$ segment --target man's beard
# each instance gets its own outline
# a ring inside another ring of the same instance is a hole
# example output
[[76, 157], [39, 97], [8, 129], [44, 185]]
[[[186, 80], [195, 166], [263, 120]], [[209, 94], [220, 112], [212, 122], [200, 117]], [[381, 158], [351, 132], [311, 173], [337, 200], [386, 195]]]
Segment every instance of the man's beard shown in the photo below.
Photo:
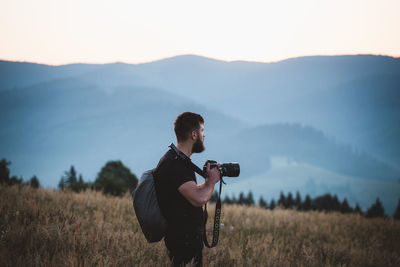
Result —
[[197, 138], [196, 142], [193, 145], [192, 149], [192, 153], [200, 153], [204, 151], [205, 149], [204, 143], [199, 139], [201, 138]]

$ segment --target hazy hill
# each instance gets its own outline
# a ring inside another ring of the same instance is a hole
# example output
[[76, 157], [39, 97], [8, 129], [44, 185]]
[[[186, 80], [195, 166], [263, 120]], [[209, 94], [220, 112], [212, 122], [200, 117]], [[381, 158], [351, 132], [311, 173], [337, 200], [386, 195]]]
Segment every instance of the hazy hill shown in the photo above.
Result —
[[12, 169], [18, 173], [31, 175], [35, 174], [42, 178], [44, 185], [56, 185], [63, 172], [72, 164], [88, 178], [92, 180], [105, 162], [112, 159], [121, 159], [126, 164], [132, 167], [135, 173], [154, 167], [170, 142], [174, 141], [173, 124], [176, 115], [186, 110], [193, 110], [202, 114], [207, 120], [207, 138], [209, 146], [216, 145], [218, 137], [226, 132], [233, 133], [243, 128], [245, 124], [185, 99], [159, 89], [142, 87], [120, 87], [106, 90], [77, 79], [64, 79], [39, 84], [28, 88], [0, 92], [0, 103], [1, 109], [0, 124], [8, 126], [0, 129], [1, 156], [13, 161]]
[[251, 191], [256, 200], [261, 196], [268, 201], [272, 199], [279, 199], [281, 191], [287, 194], [291, 192], [293, 196], [299, 191], [303, 199], [307, 193], [312, 197], [316, 197], [328, 193], [337, 195], [341, 201], [345, 198], [353, 207], [357, 204], [364, 210], [368, 209], [378, 196], [382, 202], [386, 213], [391, 214], [394, 212], [398, 204], [398, 198], [400, 190], [400, 183], [377, 178], [371, 178], [367, 179], [336, 172], [318, 166], [310, 163], [296, 161], [289, 157], [281, 156], [272, 156], [270, 159], [270, 166], [269, 170], [252, 176], [246, 179], [238, 178], [226, 178], [227, 185], [223, 187], [223, 195], [234, 196], [238, 198], [240, 192], [247, 192]]
[[[338, 139], [343, 140], [378, 156], [398, 167], [400, 167], [400, 74], [375, 74], [360, 78], [337, 86], [329, 90], [317, 93], [308, 97], [298, 105], [298, 109], [303, 111], [307, 116], [302, 119], [306, 123], [312, 123], [327, 132], [335, 135]], [[312, 104], [306, 105], [307, 102]]]
[[0, 119], [1, 125], [8, 125], [0, 130], [0, 136], [4, 155], [9, 155], [10, 159], [16, 157], [23, 160], [24, 169], [37, 163], [32, 157], [47, 164], [46, 170], [54, 169], [45, 175], [47, 183], [55, 184], [61, 170], [66, 169], [68, 164], [73, 164], [93, 178], [96, 172], [106, 160], [113, 158], [125, 159], [137, 170], [142, 171], [153, 166], [168, 143], [174, 141], [173, 122], [177, 114], [186, 110], [195, 110], [206, 117], [207, 153], [194, 156], [195, 160], [201, 164], [211, 155], [219, 160], [236, 161], [242, 163], [242, 177], [261, 173], [269, 169], [269, 156], [282, 155], [298, 161], [311, 163], [335, 172], [367, 178], [395, 179], [400, 173], [368, 155], [352, 151], [351, 147], [338, 144], [326, 137], [323, 133], [312, 128], [285, 124], [267, 125], [243, 130], [247, 126], [241, 122], [209, 109], [194, 102], [159, 89], [140, 87], [118, 87], [111, 89], [105, 89], [82, 80], [70, 78], [43, 83], [23, 89], [10, 90], [2, 93], [0, 102], [3, 111]]
[[[252, 162], [260, 162], [259, 155], [270, 156], [281, 156], [286, 157], [296, 162], [308, 163], [329, 170], [333, 172], [351, 176], [396, 181], [399, 176], [399, 171], [390, 166], [379, 161], [364, 152], [360, 152], [353, 149], [350, 145], [338, 143], [333, 139], [326, 136], [320, 131], [308, 126], [304, 126], [297, 124], [273, 124], [249, 128], [235, 135], [231, 138], [227, 138], [228, 142], [235, 142], [232, 140], [243, 140], [243, 142], [239, 143], [229, 151], [235, 151], [239, 150], [249, 153], [245, 153], [245, 157], [250, 156]], [[248, 161], [243, 158], [243, 162]]]
[[[365, 55], [349, 56], [312, 57], [296, 58], [274, 63], [232, 62], [226, 62], [194, 56], [181, 56], [155, 62], [139, 65], [138, 72], [154, 86], [160, 87], [196, 99], [201, 102], [206, 102], [219, 105], [221, 109], [252, 123], [260, 123], [282, 121], [287, 113], [272, 112], [278, 107], [281, 112], [283, 108], [279, 105], [295, 100], [299, 97], [322, 91], [344, 83], [376, 74], [400, 74], [400, 60], [395, 58]], [[253, 109], [237, 109], [237, 107], [245, 107], [252, 104]], [[264, 107], [269, 107], [269, 113], [259, 113], [259, 111], [266, 111]]]

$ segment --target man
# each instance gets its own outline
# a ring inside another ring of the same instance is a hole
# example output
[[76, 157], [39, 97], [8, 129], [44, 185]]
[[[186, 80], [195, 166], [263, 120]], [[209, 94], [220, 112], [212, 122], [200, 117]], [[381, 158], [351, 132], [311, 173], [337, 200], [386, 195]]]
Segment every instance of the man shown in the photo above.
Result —
[[[171, 149], [161, 158], [154, 174], [155, 187], [161, 212], [167, 220], [168, 226], [164, 240], [173, 266], [182, 266], [192, 261], [198, 266], [202, 266], [202, 255], [204, 226], [202, 206], [210, 199], [215, 185], [220, 179], [220, 174], [217, 168], [210, 169], [209, 164], [207, 167], [207, 173], [208, 177], [203, 184], [197, 184], [195, 173], [191, 168], [188, 163], [176, 155], [175, 151]], [[204, 143], [204, 121], [201, 115], [190, 112], [184, 112], [177, 117], [174, 124], [174, 129], [177, 139], [177, 148], [189, 158], [194, 153], [199, 153], [205, 150]]]

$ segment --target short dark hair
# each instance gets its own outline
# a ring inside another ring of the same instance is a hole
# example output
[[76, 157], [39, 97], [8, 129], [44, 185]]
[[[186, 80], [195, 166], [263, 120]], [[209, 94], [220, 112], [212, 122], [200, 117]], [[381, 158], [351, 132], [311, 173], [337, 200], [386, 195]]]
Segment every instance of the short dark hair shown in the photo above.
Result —
[[193, 130], [198, 130], [200, 126], [200, 124], [204, 124], [204, 120], [201, 115], [195, 113], [189, 112], [185, 112], [180, 114], [179, 114], [174, 123], [174, 130], [178, 141], [186, 141]]

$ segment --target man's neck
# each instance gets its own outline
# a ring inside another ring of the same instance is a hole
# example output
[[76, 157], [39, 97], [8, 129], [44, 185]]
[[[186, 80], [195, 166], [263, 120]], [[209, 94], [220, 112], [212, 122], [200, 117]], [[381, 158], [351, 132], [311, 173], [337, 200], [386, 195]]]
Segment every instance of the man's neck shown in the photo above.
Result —
[[178, 142], [177, 144], [177, 148], [186, 155], [186, 156], [190, 158], [192, 154], [192, 149], [193, 145], [187, 142]]

